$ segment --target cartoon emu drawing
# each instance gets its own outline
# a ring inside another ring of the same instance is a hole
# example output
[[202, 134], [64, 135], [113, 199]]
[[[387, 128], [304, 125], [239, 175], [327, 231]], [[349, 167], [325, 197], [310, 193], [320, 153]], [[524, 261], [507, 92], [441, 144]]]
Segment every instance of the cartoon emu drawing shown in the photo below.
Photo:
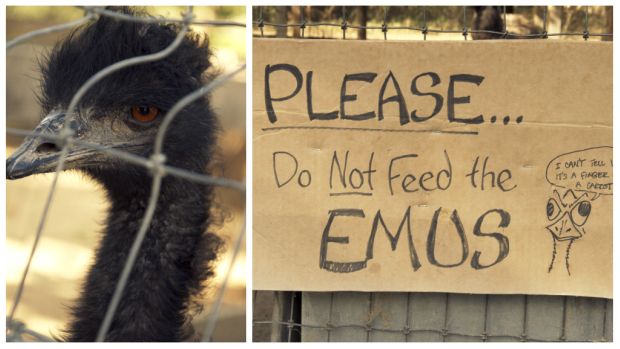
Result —
[[[571, 247], [574, 241], [582, 237], [586, 232], [584, 228], [592, 209], [591, 202], [597, 198], [599, 194], [587, 192], [581, 193], [577, 196], [570, 188], [562, 195], [555, 189], [552, 196], [548, 201], [546, 209], [547, 217], [551, 222], [546, 228], [552, 234], [553, 240], [553, 249], [551, 261], [548, 270], [549, 273], [553, 269], [556, 259], [564, 259], [566, 271], [570, 274], [569, 256]], [[562, 254], [558, 257], [558, 253]]]

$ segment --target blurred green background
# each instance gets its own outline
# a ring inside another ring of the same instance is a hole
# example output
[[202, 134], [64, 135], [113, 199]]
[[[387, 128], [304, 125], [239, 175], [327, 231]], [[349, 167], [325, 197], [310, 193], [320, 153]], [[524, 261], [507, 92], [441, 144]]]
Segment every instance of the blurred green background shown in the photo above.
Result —
[[[61, 174], [39, 247], [32, 264], [22, 299], [15, 317], [31, 329], [44, 335], [57, 334], [67, 323], [68, 307], [76, 298], [97, 244], [108, 204], [100, 187], [75, 171]], [[7, 316], [12, 306], [17, 286], [24, 269], [53, 176], [48, 174], [6, 182], [7, 203], [6, 278]], [[41, 54], [70, 31], [66, 30], [37, 37], [7, 52], [7, 126], [31, 131], [38, 122], [41, 113], [35, 99], [39, 76], [37, 61]], [[210, 99], [223, 127], [219, 142], [221, 166], [218, 175], [242, 181], [245, 177], [245, 74], [241, 73], [215, 90]], [[226, 240], [227, 250], [221, 257], [216, 276], [202, 301], [205, 310], [192, 321], [197, 331], [201, 333], [214, 296], [229, 265], [230, 251], [240, 228], [245, 206], [244, 196], [231, 190], [217, 189], [217, 199], [228, 217], [218, 233]], [[245, 341], [245, 247], [232, 270], [232, 275], [213, 339], [217, 341]], [[80, 18], [85, 12], [77, 7], [40, 6], [36, 7], [7, 7], [7, 40], [34, 30]], [[207, 33], [214, 53], [213, 66], [223, 73], [233, 69], [246, 61], [245, 27], [216, 27], [201, 25], [191, 25], [192, 30]], [[245, 7], [223, 7], [194, 7], [195, 20], [227, 20], [245, 23]], [[179, 18], [186, 7], [145, 7], [151, 15]], [[20, 144], [21, 137], [7, 135], [7, 156]]]

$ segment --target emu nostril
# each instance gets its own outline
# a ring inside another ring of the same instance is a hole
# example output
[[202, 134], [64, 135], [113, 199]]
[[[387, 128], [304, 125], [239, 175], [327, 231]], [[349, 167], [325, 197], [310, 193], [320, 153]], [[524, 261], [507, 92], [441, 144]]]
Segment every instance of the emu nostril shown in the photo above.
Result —
[[36, 153], [45, 154], [58, 152], [61, 150], [54, 143], [50, 143], [46, 142], [41, 144], [37, 147], [35, 151]]

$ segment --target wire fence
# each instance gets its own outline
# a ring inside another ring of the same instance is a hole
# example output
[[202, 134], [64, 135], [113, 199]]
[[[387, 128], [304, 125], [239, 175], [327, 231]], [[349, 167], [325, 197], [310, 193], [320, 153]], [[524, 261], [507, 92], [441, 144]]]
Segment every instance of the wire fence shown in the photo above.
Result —
[[[111, 65], [98, 72], [86, 81], [74, 95], [67, 109], [64, 124], [58, 135], [8, 128], [7, 134], [22, 136], [34, 136], [53, 141], [61, 148], [52, 183], [39, 222], [26, 266], [22, 274], [9, 315], [7, 316], [6, 335], [7, 341], [16, 341], [31, 340], [44, 341], [52, 339], [28, 329], [25, 323], [16, 319], [15, 315], [20, 304], [29, 271], [46, 223], [57, 185], [59, 175], [63, 170], [69, 149], [74, 145], [84, 146], [128, 162], [148, 169], [152, 177], [151, 192], [145, 213], [97, 335], [96, 341], [104, 341], [108, 332], [142, 244], [152, 220], [160, 193], [162, 178], [169, 175], [205, 185], [231, 188], [245, 196], [246, 187], [244, 183], [233, 180], [205, 175], [166, 165], [166, 157], [163, 151], [164, 138], [170, 125], [178, 113], [185, 107], [201, 98], [245, 69], [245, 63], [227, 73], [222, 75], [176, 102], [164, 117], [156, 136], [153, 154], [148, 158], [139, 157], [130, 153], [79, 140], [69, 126], [78, 105], [86, 93], [101, 80], [113, 73], [128, 67], [164, 59], [178, 48], [192, 24], [245, 28], [245, 23], [229, 21], [200, 20], [194, 17], [193, 7], [189, 6], [180, 18], [150, 17], [137, 17], [108, 10], [102, 7], [81, 7], [84, 11], [84, 16], [76, 20], [26, 33], [6, 43], [7, 52], [12, 48], [38, 36], [68, 29], [84, 24], [101, 16], [105, 16], [127, 21], [151, 23], [181, 23], [181, 29], [174, 40], [164, 50], [151, 54], [130, 58]], [[245, 217], [241, 228], [234, 241], [231, 259], [221, 285], [218, 289], [201, 336], [203, 341], [209, 341], [213, 333], [232, 267], [241, 249], [245, 231]]]
[[[399, 317], [399, 321], [391, 322], [382, 319], [375, 299], [379, 293], [369, 292], [279, 292], [253, 291], [253, 340], [284, 342], [311, 341], [526, 341], [541, 342], [576, 341], [612, 341], [613, 300], [604, 299], [560, 296], [554, 297], [519, 295], [468, 295], [443, 293], [425, 294], [412, 292], [387, 294], [381, 306], [390, 310], [390, 315]], [[267, 28], [284, 30], [274, 35], [282, 38], [327, 39], [306, 35], [307, 28], [340, 28], [342, 40], [351, 38], [350, 31], [354, 29], [382, 31], [384, 41], [389, 39], [389, 32], [403, 30], [420, 33], [425, 41], [429, 33], [446, 34], [461, 34], [464, 41], [476, 34], [492, 35], [497, 39], [543, 39], [581, 36], [585, 42], [592, 37], [613, 41], [613, 33], [590, 32], [590, 7], [584, 5], [583, 30], [548, 32], [549, 20], [548, 6], [543, 7], [542, 32], [525, 34], [511, 32], [507, 25], [507, 6], [499, 6], [502, 23], [502, 31], [471, 28], [468, 24], [468, 6], [462, 6], [460, 19], [456, 19], [462, 30], [436, 29], [427, 20], [427, 6], [420, 6], [422, 21], [418, 26], [396, 25], [390, 23], [390, 7], [383, 7], [383, 16], [378, 19], [381, 25], [356, 25], [350, 20], [347, 7], [341, 6], [340, 23], [307, 21], [308, 13], [300, 6], [298, 21], [278, 23], [265, 20], [266, 7], [258, 7], [253, 18], [254, 36], [258, 38], [274, 37], [266, 32]], [[414, 309], [415, 298], [431, 309], [427, 312]], [[461, 303], [461, 314], [456, 313], [454, 303]], [[475, 320], [468, 311], [479, 315]], [[421, 37], [411, 36], [406, 39], [416, 40]], [[448, 304], [453, 304], [451, 312]], [[289, 28], [297, 30], [290, 33]]]
[[299, 38], [306, 38], [304, 29], [315, 27], [340, 28], [342, 32], [342, 39], [346, 39], [348, 30], [352, 29], [379, 30], [383, 33], [384, 40], [388, 40], [388, 32], [392, 30], [408, 30], [418, 32], [422, 35], [423, 40], [427, 40], [428, 33], [449, 34], [462, 34], [465, 41], [473, 34], [489, 34], [504, 39], [545, 39], [556, 36], [581, 36], [585, 41], [591, 37], [612, 38], [614, 33], [590, 33], [590, 12], [589, 7], [585, 5], [583, 31], [579, 32], [562, 31], [549, 33], [547, 30], [548, 26], [548, 6], [543, 6], [543, 24], [541, 33], [522, 34], [510, 32], [507, 27], [507, 6], [501, 6], [501, 16], [503, 20], [503, 31], [469, 28], [467, 14], [469, 6], [462, 6], [462, 16], [459, 21], [462, 26], [462, 30], [455, 30], [431, 28], [427, 20], [427, 6], [421, 6], [420, 11], [422, 15], [422, 22], [419, 26], [389, 25], [390, 6], [383, 7], [383, 15], [381, 19], [381, 25], [354, 25], [349, 19], [346, 6], [341, 6], [341, 23], [319, 22], [308, 22], [303, 7], [299, 12], [299, 23], [275, 23], [264, 20], [264, 7], [258, 7], [258, 18], [252, 22], [258, 30], [257, 36], [265, 37], [265, 27], [280, 28], [294, 28], [299, 29]]
[[[557, 315], [557, 323], [546, 323], [553, 332], [537, 326], [542, 320], [535, 314], [527, 314], [545, 297], [522, 295], [473, 295], [480, 300], [479, 305], [484, 319], [483, 324], [474, 331], [459, 326], [452, 321], [448, 304], [468, 301], [471, 295], [435, 294], [397, 293], [402, 311], [398, 321], [388, 321], [382, 318], [377, 293], [332, 292], [323, 294], [294, 292], [278, 292], [273, 299], [273, 319], [254, 319], [253, 324], [255, 330], [266, 325], [271, 333], [270, 340], [287, 342], [298, 341], [386, 341], [455, 341], [497, 341], [552, 342], [581, 341], [608, 342], [612, 341], [612, 309], [613, 305], [611, 300], [582, 297], [558, 297], [561, 302], [561, 308]], [[494, 309], [493, 305], [498, 299], [507, 304], [517, 304], [522, 307], [521, 311], [512, 309], [520, 318], [516, 326], [504, 326], [500, 329], [492, 324]], [[336, 306], [340, 299], [334, 299], [339, 294], [344, 297], [351, 297], [358, 303], [363, 298], [362, 307], [368, 307], [368, 312], [362, 315], [349, 317], [338, 313]], [[434, 310], [434, 314], [419, 314], [415, 317], [416, 297], [421, 298], [417, 301], [435, 304], [434, 300], [444, 301], [446, 306]], [[594, 315], [574, 312], [586, 310], [583, 304], [591, 304], [599, 310]], [[585, 318], [585, 329], [575, 330], [574, 322], [578, 317]], [[310, 297], [320, 297], [320, 302], [314, 299], [315, 304], [302, 312], [300, 308], [301, 304], [308, 305]], [[384, 293], [383, 305], [396, 299], [393, 295]], [[477, 314], [464, 314], [463, 318], [473, 322]], [[265, 296], [266, 292], [254, 291], [253, 296], [255, 309], [259, 292]], [[440, 321], [429, 321], [429, 316]], [[348, 318], [349, 323], [341, 318]], [[268, 340], [263, 336], [262, 340]]]

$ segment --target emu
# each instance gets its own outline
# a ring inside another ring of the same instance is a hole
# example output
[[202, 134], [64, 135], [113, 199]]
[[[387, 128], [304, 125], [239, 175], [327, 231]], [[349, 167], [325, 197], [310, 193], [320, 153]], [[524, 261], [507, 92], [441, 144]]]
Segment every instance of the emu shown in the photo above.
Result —
[[[502, 17], [502, 13], [499, 6], [473, 6], [474, 12], [474, 17], [472, 27], [473, 30], [483, 30], [492, 31], [500, 33], [504, 30], [504, 23]], [[498, 39], [502, 38], [502, 34], [479, 32], [472, 33], [472, 38], [475, 40]]]
[[[167, 175], [163, 180], [155, 214], [147, 233], [105, 341], [178, 341], [191, 339], [193, 335], [190, 322], [197, 296], [203, 291], [205, 280], [213, 275], [213, 265], [223, 241], [207, 229], [213, 222], [212, 207], [213, 195], [211, 188]], [[82, 98], [69, 126], [77, 139], [148, 158], [152, 154], [155, 134], [167, 110], [181, 98], [213, 78], [209, 72], [211, 55], [207, 38], [189, 31], [178, 48], [165, 59], [122, 69], [99, 82]], [[80, 171], [102, 185], [111, 204], [100, 243], [76, 304], [71, 307], [71, 320], [60, 339], [70, 341], [94, 341], [146, 209], [151, 187], [151, 176], [146, 169], [74, 143], [66, 156], [65, 169]], [[58, 135], [63, 125], [71, 99], [83, 83], [101, 69], [125, 59], [161, 51], [171, 43], [181, 29], [179, 25], [130, 22], [102, 16], [96, 20], [76, 29], [53, 47], [41, 62], [41, 90], [38, 97], [44, 116], [34, 131]], [[214, 153], [218, 124], [207, 97], [187, 106], [175, 119], [166, 133], [164, 151], [168, 165], [200, 173], [208, 173]], [[6, 162], [7, 179], [17, 179], [35, 174], [55, 171], [61, 149], [59, 145], [42, 137], [25, 137], [22, 144]], [[148, 16], [143, 12], [124, 7], [113, 10], [129, 15]]]

